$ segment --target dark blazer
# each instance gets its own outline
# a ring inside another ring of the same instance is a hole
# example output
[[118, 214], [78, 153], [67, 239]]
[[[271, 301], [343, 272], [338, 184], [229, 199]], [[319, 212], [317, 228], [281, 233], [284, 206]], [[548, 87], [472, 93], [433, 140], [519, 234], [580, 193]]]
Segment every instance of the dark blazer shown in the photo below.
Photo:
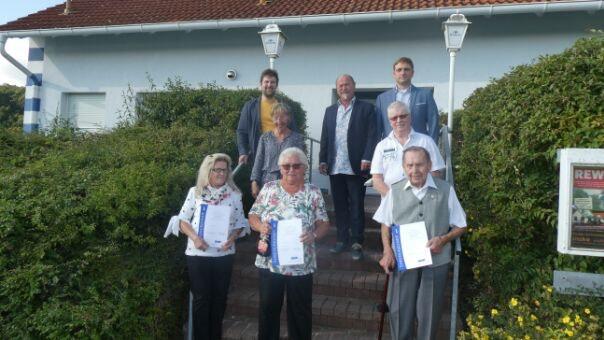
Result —
[[[253, 164], [255, 160], [255, 156], [259, 139], [262, 133], [260, 127], [260, 106], [261, 98], [256, 98], [246, 102], [241, 110], [237, 130], [237, 143], [239, 155], [249, 155], [248, 163]], [[289, 128], [294, 131], [297, 131], [297, 127], [292, 113], [290, 111], [291, 118], [292, 118], [289, 124]]]
[[[427, 89], [417, 88], [411, 84], [410, 102], [409, 109], [412, 116], [412, 127], [416, 132], [425, 134], [431, 136], [438, 145], [439, 133], [439, 115], [437, 107], [431, 91]], [[381, 138], [385, 138], [392, 130], [387, 117], [387, 109], [390, 104], [396, 100], [396, 92], [394, 88], [381, 93], [376, 100], [376, 106], [380, 114], [380, 120]]]
[[[375, 147], [378, 141], [378, 136], [376, 126], [376, 109], [372, 104], [356, 99], [351, 114], [348, 130], [347, 139], [349, 158], [353, 172], [357, 175], [361, 175], [360, 166], [361, 160], [371, 161]], [[326, 109], [323, 121], [321, 136], [319, 159], [320, 163], [327, 163], [329, 173], [334, 165], [336, 155], [335, 144], [335, 134], [338, 105], [337, 103]]]

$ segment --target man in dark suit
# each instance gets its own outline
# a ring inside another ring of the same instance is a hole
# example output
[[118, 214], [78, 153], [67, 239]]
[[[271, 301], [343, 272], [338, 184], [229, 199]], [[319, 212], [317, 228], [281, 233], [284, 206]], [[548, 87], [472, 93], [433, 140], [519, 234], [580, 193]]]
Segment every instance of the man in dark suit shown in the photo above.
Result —
[[368, 176], [374, 149], [377, 142], [376, 117], [375, 107], [371, 104], [355, 99], [355, 83], [353, 77], [346, 74], [338, 77], [336, 81], [336, 89], [339, 99], [337, 103], [327, 108], [325, 112], [322, 129], [319, 159], [320, 163], [319, 170], [322, 174], [329, 176], [336, 217], [337, 233], [337, 243], [330, 251], [335, 254], [344, 251], [351, 243], [352, 259], [359, 260], [363, 257], [362, 246], [364, 238], [364, 201], [365, 191], [364, 182]]
[[393, 76], [396, 82], [395, 87], [382, 93], [376, 98], [376, 106], [379, 113], [378, 126], [381, 130], [381, 138], [385, 138], [392, 130], [388, 120], [387, 109], [390, 104], [395, 101], [403, 102], [409, 108], [412, 118], [412, 127], [415, 132], [422, 133], [430, 136], [438, 145], [439, 131], [439, 115], [437, 107], [431, 91], [427, 89], [423, 89], [413, 86], [411, 82], [414, 75], [414, 67], [413, 62], [410, 58], [402, 57], [395, 61], [393, 65]]

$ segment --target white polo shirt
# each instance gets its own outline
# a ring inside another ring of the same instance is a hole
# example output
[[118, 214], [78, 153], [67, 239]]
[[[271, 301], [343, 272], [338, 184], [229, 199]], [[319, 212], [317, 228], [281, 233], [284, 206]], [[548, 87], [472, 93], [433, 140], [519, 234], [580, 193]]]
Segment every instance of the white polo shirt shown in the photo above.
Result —
[[384, 177], [384, 181], [388, 186], [405, 178], [402, 159], [403, 155], [403, 151], [412, 146], [417, 146], [422, 147], [428, 151], [430, 155], [432, 166], [431, 171], [437, 171], [445, 168], [445, 163], [436, 144], [430, 136], [416, 132], [412, 129], [407, 140], [404, 145], [401, 145], [394, 135], [394, 131], [391, 131], [388, 136], [378, 143], [375, 149], [371, 165], [371, 174], [382, 174]]

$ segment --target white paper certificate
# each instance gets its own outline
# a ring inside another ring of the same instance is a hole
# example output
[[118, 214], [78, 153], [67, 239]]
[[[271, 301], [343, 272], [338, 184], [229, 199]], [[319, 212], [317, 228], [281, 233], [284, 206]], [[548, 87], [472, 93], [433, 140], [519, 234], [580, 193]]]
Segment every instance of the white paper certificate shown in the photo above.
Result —
[[401, 225], [392, 225], [391, 229], [392, 233], [393, 244], [398, 270], [401, 271], [431, 265], [432, 259], [430, 249], [426, 246], [428, 239], [425, 223], [423, 221]]
[[302, 219], [288, 219], [290, 220], [271, 221], [271, 248], [272, 250], [271, 259], [273, 266], [278, 266], [299, 265], [304, 263], [304, 250], [303, 243], [299, 240], [302, 233]]
[[210, 247], [219, 248], [226, 242], [228, 238], [229, 230], [231, 207], [214, 205], [202, 204], [200, 208], [200, 213], [199, 230], [198, 235], [204, 239], [204, 240]]

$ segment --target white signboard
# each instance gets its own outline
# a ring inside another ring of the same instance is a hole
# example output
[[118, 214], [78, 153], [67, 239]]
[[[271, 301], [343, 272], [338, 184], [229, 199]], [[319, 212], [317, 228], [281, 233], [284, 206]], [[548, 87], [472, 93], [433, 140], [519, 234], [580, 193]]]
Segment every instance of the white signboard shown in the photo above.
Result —
[[557, 249], [561, 253], [604, 257], [604, 149], [561, 149], [559, 154], [560, 166], [559, 206], [558, 219], [558, 236]]

